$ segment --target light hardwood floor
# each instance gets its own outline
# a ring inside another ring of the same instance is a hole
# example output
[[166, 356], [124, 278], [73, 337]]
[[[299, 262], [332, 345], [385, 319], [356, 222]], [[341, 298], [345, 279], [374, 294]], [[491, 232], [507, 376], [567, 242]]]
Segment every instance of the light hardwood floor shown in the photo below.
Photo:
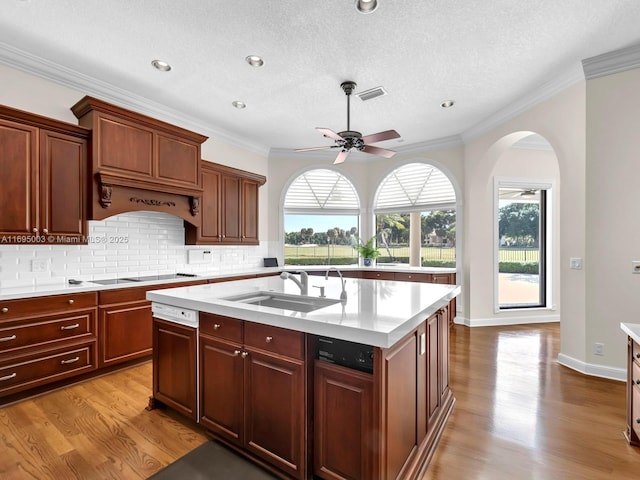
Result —
[[[626, 420], [625, 383], [581, 375], [557, 364], [559, 329], [557, 323], [525, 326], [468, 328], [455, 325], [451, 334], [451, 386], [457, 401], [440, 443], [425, 476], [429, 480], [496, 480], [507, 479], [558, 480], [640, 478], [640, 449], [628, 446], [622, 434]], [[0, 476], [1, 480], [46, 479], [144, 479], [208, 440], [196, 426], [169, 411], [144, 409], [151, 391], [151, 365], [147, 363], [0, 409]]]

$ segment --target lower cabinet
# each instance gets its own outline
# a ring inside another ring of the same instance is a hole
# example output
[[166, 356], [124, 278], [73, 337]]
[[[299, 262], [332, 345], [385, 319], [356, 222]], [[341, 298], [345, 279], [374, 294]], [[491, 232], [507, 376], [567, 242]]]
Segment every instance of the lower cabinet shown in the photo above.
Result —
[[0, 303], [0, 403], [15, 400], [15, 395], [36, 388], [40, 388], [94, 371], [97, 367], [96, 354], [96, 315], [97, 295], [93, 292], [4, 301]]
[[627, 375], [627, 426], [625, 432], [625, 436], [630, 444], [636, 446], [640, 446], [640, 345], [628, 336], [628, 352]]
[[197, 330], [194, 328], [154, 318], [153, 323], [153, 391], [152, 402], [157, 400], [194, 420], [198, 419], [196, 390]]
[[305, 449], [305, 381], [304, 334], [285, 329], [252, 323], [215, 315], [200, 313], [200, 422], [219, 438], [238, 448], [242, 451], [292, 478], [304, 479], [306, 474]]
[[374, 479], [379, 480], [417, 480], [423, 478], [428, 463], [453, 406], [454, 400], [448, 385], [448, 310], [446, 306], [428, 318], [416, 329], [388, 349], [374, 348], [374, 373], [368, 374], [316, 359], [314, 369], [314, 473], [317, 478], [332, 480]]
[[373, 479], [373, 410], [373, 375], [317, 360], [314, 365], [314, 473], [321, 478], [336, 479]]

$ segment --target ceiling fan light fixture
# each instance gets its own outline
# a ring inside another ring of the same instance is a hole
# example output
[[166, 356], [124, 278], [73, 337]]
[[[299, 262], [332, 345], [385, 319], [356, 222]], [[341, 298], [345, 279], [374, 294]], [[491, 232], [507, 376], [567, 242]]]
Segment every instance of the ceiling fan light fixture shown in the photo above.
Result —
[[374, 12], [378, 7], [378, 0], [356, 0], [356, 8], [358, 12], [364, 14], [368, 14]]
[[151, 65], [158, 70], [163, 72], [167, 72], [171, 70], [172, 68], [170, 64], [164, 61], [158, 59], [154, 59], [153, 61], [152, 59]]
[[264, 65], [264, 61], [260, 56], [256, 55], [250, 55], [245, 58], [245, 59], [249, 65], [250, 65], [257, 68], [262, 66]]

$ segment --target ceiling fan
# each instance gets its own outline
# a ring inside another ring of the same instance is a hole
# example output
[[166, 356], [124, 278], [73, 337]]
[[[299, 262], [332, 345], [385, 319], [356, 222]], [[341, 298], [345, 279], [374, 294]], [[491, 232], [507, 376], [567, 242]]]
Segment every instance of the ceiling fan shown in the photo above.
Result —
[[351, 94], [356, 87], [356, 83], [352, 81], [345, 81], [340, 85], [347, 96], [347, 130], [337, 133], [330, 129], [317, 127], [316, 129], [326, 137], [333, 139], [336, 145], [297, 149], [294, 151], [301, 152], [337, 148], [341, 149], [333, 164], [339, 164], [344, 162], [348, 156], [351, 150], [355, 149], [367, 153], [381, 156], [387, 158], [391, 158], [396, 152], [391, 150], [383, 149], [369, 144], [391, 139], [399, 138], [400, 134], [394, 130], [389, 130], [369, 135], [364, 136], [359, 132], [350, 130], [350, 98]]

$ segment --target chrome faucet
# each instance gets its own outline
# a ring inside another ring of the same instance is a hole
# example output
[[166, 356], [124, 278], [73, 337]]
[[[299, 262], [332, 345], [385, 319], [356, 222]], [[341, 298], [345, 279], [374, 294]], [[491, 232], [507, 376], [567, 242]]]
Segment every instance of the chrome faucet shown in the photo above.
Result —
[[329, 271], [334, 270], [338, 273], [339, 277], [340, 277], [342, 290], [340, 295], [340, 299], [342, 300], [346, 300], [347, 298], [347, 293], [345, 289], [345, 282], [346, 282], [341, 272], [338, 268], [334, 267], [330, 267], [326, 272], [325, 276], [325, 280], [327, 280], [329, 276]]
[[280, 276], [283, 280], [290, 279], [299, 286], [302, 295], [308, 296], [308, 276], [307, 272], [303, 271], [298, 272], [300, 275], [300, 280], [294, 277], [292, 273], [284, 271], [286, 272], [281, 272]]

